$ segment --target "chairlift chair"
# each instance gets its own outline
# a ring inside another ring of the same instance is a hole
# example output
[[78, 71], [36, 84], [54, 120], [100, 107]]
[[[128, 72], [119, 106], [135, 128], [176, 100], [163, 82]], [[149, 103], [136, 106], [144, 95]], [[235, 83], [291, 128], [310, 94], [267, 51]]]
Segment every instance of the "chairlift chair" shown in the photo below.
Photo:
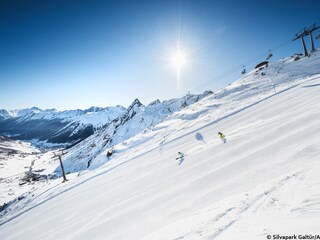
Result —
[[273, 55], [270, 49], [269, 52], [269, 53], [266, 59], [267, 60], [269, 60]]
[[243, 70], [242, 70], [241, 74], [245, 74], [246, 72], [245, 66], [243, 66]]

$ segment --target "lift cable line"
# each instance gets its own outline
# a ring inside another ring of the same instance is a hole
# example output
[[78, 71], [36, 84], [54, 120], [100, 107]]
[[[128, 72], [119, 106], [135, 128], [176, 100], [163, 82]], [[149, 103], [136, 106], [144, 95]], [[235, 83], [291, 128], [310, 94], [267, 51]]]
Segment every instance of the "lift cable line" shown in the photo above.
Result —
[[274, 47], [269, 50], [264, 52], [249, 60], [233, 68], [214, 78], [191, 90], [191, 92], [196, 92], [210, 85], [215, 82], [219, 81], [230, 75], [243, 69], [243, 65], [244, 66], [257, 61], [257, 60], [262, 58], [266, 56], [267, 55], [269, 56], [271, 51], [274, 51], [283, 47], [289, 44], [293, 40], [289, 39]]

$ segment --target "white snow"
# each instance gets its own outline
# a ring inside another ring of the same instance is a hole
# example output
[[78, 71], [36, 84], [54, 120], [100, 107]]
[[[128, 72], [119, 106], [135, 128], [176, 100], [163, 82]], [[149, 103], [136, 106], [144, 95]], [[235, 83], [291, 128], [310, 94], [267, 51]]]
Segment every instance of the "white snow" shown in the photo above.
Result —
[[[58, 184], [57, 179], [42, 188], [36, 189], [19, 202], [12, 204], [0, 221], [0, 239], [12, 240], [17, 239], [55, 239], [161, 240], [230, 239], [267, 239], [267, 235], [291, 235], [320, 234], [320, 107], [320, 55], [318, 51], [314, 56], [294, 62], [291, 58], [269, 64], [268, 68], [258, 72], [253, 71], [238, 81], [210, 96], [168, 117], [162, 122], [147, 130], [136, 134], [124, 142], [117, 143], [114, 147], [115, 153], [108, 162], [105, 155], [107, 148], [92, 161], [105, 163], [100, 167], [70, 175], [68, 183]], [[96, 135], [96, 144], [92, 148], [103, 148], [103, 135]], [[178, 150], [186, 154], [184, 161], [180, 162], [175, 160]], [[224, 145], [217, 135], [218, 130], [226, 135], [227, 141]], [[85, 153], [88, 149], [73, 148], [69, 151], [84, 151], [82, 162], [87, 160]], [[261, 77], [261, 72], [267, 74]]]

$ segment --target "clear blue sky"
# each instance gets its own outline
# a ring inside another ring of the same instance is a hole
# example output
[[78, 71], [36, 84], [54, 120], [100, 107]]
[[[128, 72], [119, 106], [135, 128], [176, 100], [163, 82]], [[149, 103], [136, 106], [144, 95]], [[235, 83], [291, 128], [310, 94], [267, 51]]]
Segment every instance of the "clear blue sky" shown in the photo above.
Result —
[[[74, 109], [95, 106], [105, 107], [119, 105], [128, 106], [135, 98], [139, 98], [143, 104], [147, 104], [156, 99], [162, 100], [179, 97], [238, 65], [292, 38], [297, 31], [316, 22], [320, 24], [320, 1], [271, 0], [217, 1], [184, 0], [134, 1], [59, 0], [13, 1], [1, 1], [0, 10], [0, 108], [13, 109], [37, 106], [41, 108]], [[180, 83], [177, 85], [177, 74], [169, 59], [175, 51], [178, 40], [189, 58], [181, 70]], [[274, 60], [302, 51], [300, 41], [289, 43], [274, 53]], [[240, 71], [195, 92], [198, 93], [208, 89], [216, 90], [241, 77]], [[320, 41], [316, 41], [316, 47], [319, 47]], [[248, 70], [252, 69], [253, 65], [247, 66]]]

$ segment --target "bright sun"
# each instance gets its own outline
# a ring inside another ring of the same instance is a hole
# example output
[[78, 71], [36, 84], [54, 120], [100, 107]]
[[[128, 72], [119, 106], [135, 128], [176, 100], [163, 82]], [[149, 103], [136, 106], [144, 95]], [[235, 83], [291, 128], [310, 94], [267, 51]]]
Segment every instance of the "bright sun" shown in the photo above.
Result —
[[187, 59], [185, 53], [181, 51], [182, 50], [178, 48], [177, 50], [178, 51], [174, 53], [171, 58], [171, 63], [173, 67], [177, 70], [181, 70], [181, 68], [185, 66]]
[[187, 61], [187, 56], [184, 51], [183, 51], [181, 47], [180, 42], [178, 42], [177, 47], [175, 51], [172, 55], [170, 59], [171, 64], [175, 70], [177, 75], [177, 85], [178, 89], [180, 85], [181, 72], [183, 67], [186, 65]]

